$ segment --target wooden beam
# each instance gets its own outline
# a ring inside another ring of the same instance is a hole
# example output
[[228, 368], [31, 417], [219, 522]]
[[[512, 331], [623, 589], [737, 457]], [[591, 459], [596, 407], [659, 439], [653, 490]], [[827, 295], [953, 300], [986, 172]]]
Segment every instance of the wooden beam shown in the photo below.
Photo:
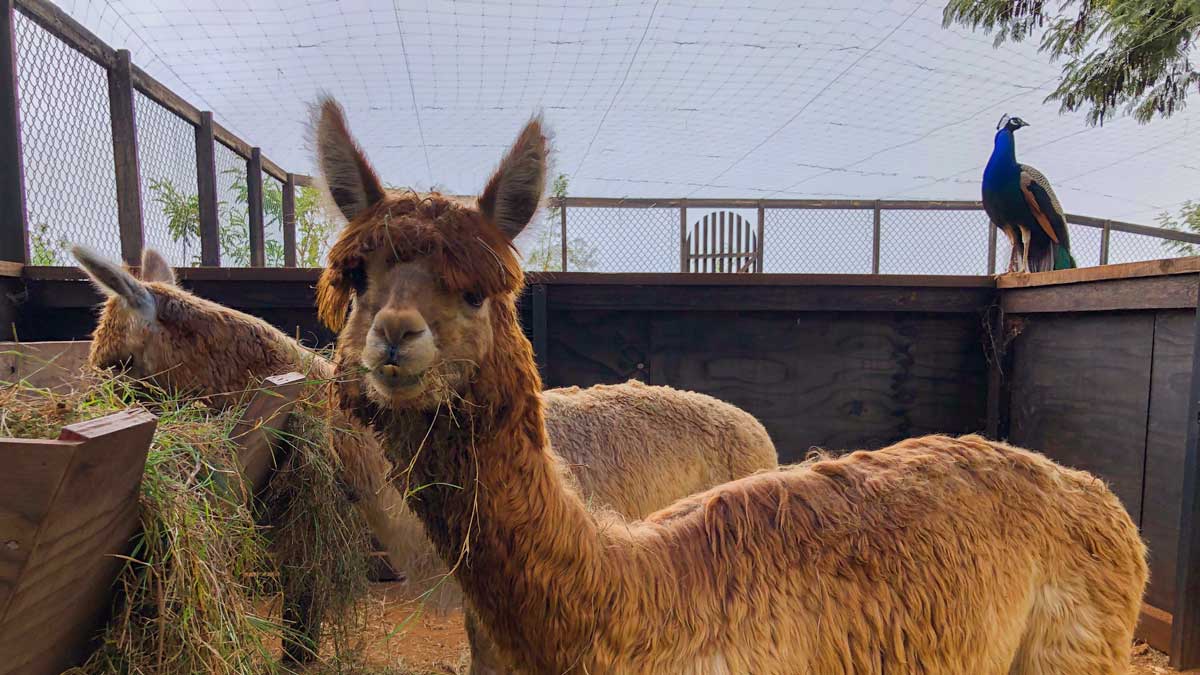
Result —
[[1182, 497], [1176, 567], [1177, 581], [1176, 590], [1177, 594], [1173, 611], [1170, 657], [1171, 666], [1180, 670], [1200, 667], [1200, 306], [1194, 301], [1192, 306], [1197, 308], [1194, 326], [1189, 404], [1186, 419], [1187, 431], [1182, 478]]
[[296, 183], [294, 174], [289, 173], [283, 185], [282, 194], [282, 224], [284, 253], [285, 259], [283, 264], [287, 267], [297, 267], [296, 233], [295, 229], [296, 225], [295, 202]]
[[27, 262], [27, 216], [24, 185], [24, 171], [19, 108], [13, 0], [2, 0], [0, 7], [0, 261], [19, 263]]
[[18, 278], [22, 276], [25, 265], [21, 263], [17, 262], [6, 261], [0, 260], [0, 277], [7, 277]]
[[686, 200], [683, 200], [679, 207], [679, 272], [684, 273], [688, 271], [688, 262], [689, 258], [688, 243], [688, 221]]
[[764, 203], [760, 200], [757, 210], [757, 233], [758, 237], [756, 249], [756, 272], [760, 273], [764, 273], [763, 263], [765, 228], [765, 208]]
[[989, 220], [986, 225], [988, 229], [987, 275], [993, 275], [996, 273], [997, 247], [997, 237], [998, 229]]
[[196, 144], [195, 151], [197, 164], [199, 233], [201, 248], [201, 265], [208, 267], [220, 267], [220, 256], [218, 198], [215, 157], [215, 143], [212, 114], [210, 111], [201, 111], [200, 122], [196, 130]]
[[107, 71], [117, 202], [117, 211], [123, 262], [130, 265], [139, 265], [144, 244], [138, 147], [130, 51], [122, 49], [117, 51], [116, 63]]
[[1099, 261], [1099, 265], [1103, 266], [1109, 264], [1110, 245], [1111, 233], [1111, 228], [1106, 225], [1103, 229], [1101, 235]]
[[1140, 611], [1138, 624], [1135, 630], [1135, 636], [1145, 641], [1152, 647], [1165, 653], [1170, 653], [1171, 645], [1171, 637], [1173, 617], [1170, 613], [1144, 602]]
[[132, 71], [132, 80], [134, 88], [163, 107], [194, 126], [198, 126], [201, 122], [201, 111], [137, 66], [133, 64]]
[[1108, 228], [1115, 231], [1144, 235], [1158, 238], [1193, 243], [1200, 243], [1200, 234], [1185, 232], [1164, 228], [1160, 228], [1113, 220], [1073, 214], [1066, 214], [1066, 219], [1068, 223], [1101, 229]]
[[[214, 123], [214, 135], [216, 139], [244, 158], [249, 159], [253, 149], [251, 145], [229, 130], [218, 123]], [[286, 180], [287, 172], [278, 165], [260, 154], [260, 159], [264, 172], [280, 181]]]
[[1000, 289], [1001, 308], [1008, 314], [1053, 313], [1162, 309], [1189, 309], [1196, 304], [1196, 274], [1122, 279], [1065, 285]]
[[261, 153], [259, 147], [253, 147], [247, 162], [247, 200], [250, 254], [250, 267], [265, 267], [265, 234], [264, 227], [262, 169]]
[[1057, 285], [1106, 280], [1200, 273], [1200, 257], [1187, 257], [1109, 265], [1101, 267], [1091, 267], [1035, 273], [1005, 274], [998, 277], [996, 284], [998, 288], [1020, 288]]

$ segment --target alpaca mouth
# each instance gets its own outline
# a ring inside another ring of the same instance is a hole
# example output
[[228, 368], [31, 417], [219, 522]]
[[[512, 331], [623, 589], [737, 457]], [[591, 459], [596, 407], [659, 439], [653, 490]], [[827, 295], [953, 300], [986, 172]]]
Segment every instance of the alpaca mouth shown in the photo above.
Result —
[[373, 384], [383, 392], [390, 395], [404, 392], [418, 387], [421, 383], [426, 371], [421, 371], [414, 373], [405, 373], [398, 366], [391, 364], [384, 364], [372, 369], [369, 374]]

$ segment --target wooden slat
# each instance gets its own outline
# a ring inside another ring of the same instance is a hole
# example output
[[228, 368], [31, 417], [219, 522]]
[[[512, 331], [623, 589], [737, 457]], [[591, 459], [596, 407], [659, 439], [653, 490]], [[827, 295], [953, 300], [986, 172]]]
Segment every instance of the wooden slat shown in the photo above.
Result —
[[872, 259], [872, 273], [877, 275], [880, 271], [880, 256], [881, 234], [881, 209], [877, 201], [873, 209]]
[[567, 209], [566, 205], [560, 203], [559, 210], [560, 219], [561, 257], [561, 271], [567, 272], [569, 268], [568, 262], [569, 254], [568, 245], [569, 247], [567, 227]]
[[1011, 441], [1020, 446], [1038, 449], [1057, 462], [1090, 472], [1108, 482], [1135, 521], [1139, 520], [1142, 501], [1154, 326], [1154, 316], [1149, 312], [1026, 317], [1022, 331], [1011, 344], [1014, 351], [1011, 379]]
[[763, 264], [763, 245], [765, 230], [765, 209], [761, 201], [758, 205], [757, 222], [757, 237], [755, 243], [755, 249], [757, 253], [756, 272], [761, 273], [764, 271]]
[[139, 265], [144, 244], [137, 132], [132, 81], [131, 56], [129, 50], [118, 50], [115, 64], [107, 72], [117, 203], [117, 211], [122, 257], [126, 264]]
[[1185, 310], [1155, 312], [1153, 359], [1148, 422], [1146, 433], [1145, 488], [1141, 506], [1140, 529], [1149, 550], [1150, 582], [1144, 600], [1155, 606], [1173, 612], [1176, 599], [1176, 584], [1182, 479], [1187, 438], [1187, 420], [1194, 324], [1193, 312]]
[[23, 263], [27, 261], [27, 217], [24, 184], [24, 172], [19, 109], [13, 0], [1, 0], [0, 5], [0, 262]]
[[997, 240], [998, 230], [989, 220], [987, 224], [988, 232], [987, 274], [992, 275], [996, 273], [997, 247]]
[[[726, 212], [722, 211], [720, 215], [719, 243], [716, 251], [723, 254], [727, 251], [726, 244]], [[717, 272], [726, 272], [724, 256], [717, 259], [718, 267]]]
[[0, 673], [7, 675], [56, 675], [86, 656], [92, 635], [109, 611], [113, 583], [124, 563], [118, 556], [125, 553], [139, 525], [138, 489], [157, 419], [145, 410], [135, 409], [65, 427], [57, 441], [0, 439], [0, 473], [7, 478], [0, 483], [0, 541], [6, 542], [0, 553]]
[[[214, 122], [213, 126], [215, 139], [220, 142], [245, 159], [250, 159], [253, 148], [251, 144], [242, 139], [219, 123]], [[281, 167], [265, 157], [261, 157], [262, 168], [269, 175], [281, 181], [286, 180], [287, 174]]]
[[1091, 267], [1035, 273], [1005, 274], [997, 277], [997, 288], [1021, 288], [1079, 283], [1083, 282], [1195, 273], [1200, 272], [1200, 257], [1185, 257]]
[[105, 68], [111, 68], [117, 61], [116, 52], [93, 33], [52, 3], [45, 0], [16, 0], [16, 8], [40, 26], [59, 39]]
[[14, 278], [18, 278], [22, 276], [25, 265], [19, 262], [13, 262], [0, 260], [0, 277]]
[[282, 189], [282, 219], [283, 241], [285, 259], [283, 264], [287, 267], [297, 267], [297, 256], [295, 230], [296, 223], [295, 206], [295, 196], [296, 188], [294, 175], [289, 173]]
[[1188, 406], [1186, 420], [1187, 430], [1182, 473], [1180, 478], [1182, 495], [1176, 568], [1176, 599], [1171, 611], [1173, 616], [1170, 661], [1173, 667], [1181, 670], [1200, 667], [1200, 306], [1193, 304], [1197, 309], [1194, 320]]
[[1139, 615], [1139, 622], [1135, 630], [1135, 636], [1143, 640], [1152, 647], [1160, 651], [1169, 653], [1173, 618], [1170, 613], [1144, 602]]
[[215, 157], [215, 142], [212, 115], [211, 111], [202, 111], [200, 115], [200, 121], [195, 134], [198, 186], [198, 209], [201, 250], [201, 265], [208, 267], [220, 267], [220, 259], [218, 196]]
[[248, 498], [264, 486], [276, 462], [275, 449], [278, 433], [283, 427], [307, 377], [299, 373], [291, 373], [266, 378], [262, 386], [255, 392], [242, 416], [236, 424], [231, 436], [239, 446], [238, 461], [247, 490], [244, 496]]
[[0, 342], [0, 382], [9, 383], [24, 381], [30, 386], [49, 389], [74, 386], [88, 360], [91, 343], [86, 340], [17, 343], [13, 342]]
[[1057, 312], [1082, 312], [1159, 309], [1180, 309], [1194, 307], [1197, 295], [1197, 275], [1168, 276], [1120, 279], [1065, 285], [1000, 289], [1001, 305], [1006, 313], [1017, 314]]
[[247, 162], [247, 201], [250, 254], [250, 267], [265, 267], [265, 242], [263, 200], [263, 179], [261, 151], [258, 147], [253, 147]]
[[688, 222], [687, 219], [687, 208], [685, 203], [679, 207], [680, 264], [679, 269], [680, 273], [690, 271], [688, 259], [689, 247]]

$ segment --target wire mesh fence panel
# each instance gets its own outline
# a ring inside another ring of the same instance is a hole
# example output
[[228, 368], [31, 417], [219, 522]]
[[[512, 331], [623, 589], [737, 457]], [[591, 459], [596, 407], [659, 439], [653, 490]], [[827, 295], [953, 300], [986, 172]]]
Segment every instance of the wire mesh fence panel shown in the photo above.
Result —
[[872, 263], [873, 213], [869, 210], [791, 209], [766, 208], [764, 214], [763, 261], [764, 273], [870, 273]]
[[[987, 275], [989, 229], [992, 225], [983, 211], [912, 210], [882, 210], [880, 220], [880, 272], [886, 274], [963, 275]], [[1003, 235], [997, 235], [997, 267], [1006, 266], [1008, 253]]]
[[173, 266], [199, 265], [200, 246], [195, 143], [195, 128], [186, 121], [139, 92], [134, 93], [145, 245], [162, 253]]
[[282, 199], [283, 183], [268, 174], [264, 171], [262, 175], [263, 197], [263, 211], [265, 263], [269, 267], [283, 267], [285, 260], [285, 253], [283, 243]]
[[1184, 244], [1149, 236], [1125, 232], [1112, 231], [1110, 235], [1109, 256], [1109, 263], [1113, 264], [1187, 256], [1200, 252], [1197, 246]]
[[1070, 249], [1072, 256], [1076, 262], [1077, 267], [1085, 267], [1100, 265], [1100, 253], [1102, 238], [1102, 229], [1072, 224], [1068, 224], [1068, 231], [1070, 239]]
[[246, 160], [224, 144], [217, 141], [215, 145], [215, 162], [217, 185], [221, 265], [227, 267], [245, 267], [250, 265], [250, 254], [247, 185], [247, 169]]
[[[616, 208], [571, 206], [567, 208], [568, 271], [613, 272], [673, 272], [679, 270], [679, 210], [675, 208]], [[553, 234], [552, 216], [548, 216], [543, 226], [544, 240], [537, 243], [534, 249], [535, 255], [526, 255], [527, 260], [539, 258], [544, 247], [562, 246], [560, 236]], [[561, 251], [556, 254], [551, 250], [546, 252], [551, 260], [561, 260]]]
[[109, 257], [119, 258], [121, 252], [116, 203], [116, 188], [106, 70], [58, 39], [19, 12], [15, 12], [15, 26], [19, 103], [21, 110], [21, 135], [29, 229], [29, 260], [34, 265], [73, 265], [68, 249], [72, 243], [84, 244]]
[[297, 186], [295, 203], [297, 260], [297, 267], [322, 267], [329, 250], [345, 220], [335, 207], [330, 206], [317, 187], [310, 186]]

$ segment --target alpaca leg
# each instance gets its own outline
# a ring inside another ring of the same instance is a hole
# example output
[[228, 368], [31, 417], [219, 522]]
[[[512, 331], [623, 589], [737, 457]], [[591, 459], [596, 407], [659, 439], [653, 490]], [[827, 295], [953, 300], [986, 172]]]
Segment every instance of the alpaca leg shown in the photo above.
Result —
[[1098, 607], [1097, 598], [1089, 593], [1086, 583], [1077, 580], [1064, 584], [1043, 587], [1036, 599], [1019, 649], [1009, 675], [1046, 675], [1072, 673], [1087, 673], [1091, 675], [1125, 675], [1128, 669], [1136, 615], [1116, 603], [1112, 606]]
[[498, 649], [478, 620], [470, 607], [464, 607], [464, 622], [470, 648], [471, 660], [469, 675], [506, 675], [509, 671], [504, 660], [499, 654]]

